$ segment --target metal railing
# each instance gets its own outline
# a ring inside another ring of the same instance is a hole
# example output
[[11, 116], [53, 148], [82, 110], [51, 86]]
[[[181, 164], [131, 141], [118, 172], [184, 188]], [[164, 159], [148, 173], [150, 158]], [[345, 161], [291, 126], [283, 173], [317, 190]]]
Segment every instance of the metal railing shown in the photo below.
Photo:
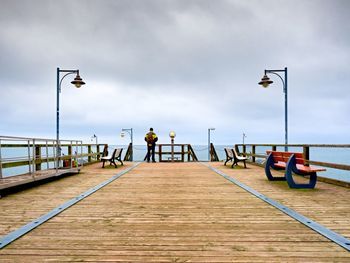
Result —
[[[81, 140], [60, 140], [59, 144], [54, 139], [32, 138], [8, 136], [0, 136], [0, 178], [23, 174], [29, 174], [34, 175], [37, 171], [48, 170], [56, 170], [56, 174], [59, 169], [69, 169], [76, 168], [83, 165], [85, 163], [91, 162], [95, 159], [98, 160], [100, 156], [99, 145], [83, 144]], [[57, 150], [58, 144], [61, 149], [61, 155], [57, 156]], [[92, 152], [92, 146], [96, 147], [95, 152]], [[83, 151], [86, 147], [87, 152]]]

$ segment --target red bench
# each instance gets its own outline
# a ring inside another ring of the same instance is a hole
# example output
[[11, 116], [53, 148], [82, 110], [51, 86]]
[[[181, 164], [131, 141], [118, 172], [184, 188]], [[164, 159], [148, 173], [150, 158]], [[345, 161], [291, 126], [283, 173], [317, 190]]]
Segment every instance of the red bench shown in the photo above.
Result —
[[[292, 188], [314, 188], [316, 184], [317, 180], [317, 172], [326, 171], [326, 169], [307, 166], [302, 153], [287, 152], [267, 151], [268, 157], [266, 161], [265, 168], [265, 173], [269, 181], [287, 181], [288, 185]], [[293, 173], [299, 175], [309, 175], [309, 183], [304, 184], [296, 183], [293, 178]], [[276, 177], [272, 176], [270, 168], [277, 170], [285, 170], [285, 175], [282, 177]]]

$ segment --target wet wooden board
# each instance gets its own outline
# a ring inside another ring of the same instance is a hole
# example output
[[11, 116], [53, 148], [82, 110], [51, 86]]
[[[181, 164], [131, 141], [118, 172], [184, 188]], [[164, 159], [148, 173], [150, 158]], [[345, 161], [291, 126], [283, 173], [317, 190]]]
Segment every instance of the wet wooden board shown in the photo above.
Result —
[[[350, 262], [350, 253], [260, 200], [198, 163], [144, 163], [115, 181], [39, 227], [0, 251], [0, 261], [85, 261], [184, 262], [230, 262], [234, 261], [255, 262], [327, 262], [331, 261]], [[97, 165], [86, 167], [79, 176], [70, 177], [0, 199], [0, 206], [5, 205], [7, 213], [1, 212], [0, 221], [25, 221], [22, 216], [29, 218], [63, 202], [79, 191], [81, 192], [116, 173], [114, 169], [102, 169]], [[257, 185], [272, 198], [269, 194], [289, 197], [285, 187], [280, 185], [272, 186], [270, 182], [258, 180]], [[218, 164], [228, 174], [251, 177], [262, 168], [238, 169], [228, 169]], [[302, 198], [297, 198], [300, 207], [306, 207]], [[321, 201], [317, 210], [321, 217]]]

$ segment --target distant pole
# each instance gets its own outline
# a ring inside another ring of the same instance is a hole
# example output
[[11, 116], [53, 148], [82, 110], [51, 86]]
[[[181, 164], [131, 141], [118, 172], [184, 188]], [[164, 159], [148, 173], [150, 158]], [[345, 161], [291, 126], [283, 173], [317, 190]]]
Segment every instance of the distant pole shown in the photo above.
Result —
[[243, 136], [242, 134], [243, 140], [243, 146], [245, 143], [245, 138], [247, 137], [245, 133], [243, 131]]
[[[267, 88], [270, 84], [274, 83], [268, 78], [267, 74], [271, 73], [279, 77], [281, 80], [283, 84], [283, 89], [285, 100], [285, 128], [285, 151], [288, 151], [288, 104], [288, 95], [287, 82], [288, 84], [287, 75], [287, 67], [286, 67], [282, 70], [267, 70], [265, 69], [263, 78], [262, 79], [259, 83], [261, 85], [265, 88]], [[284, 72], [284, 81], [283, 79], [277, 72]]]

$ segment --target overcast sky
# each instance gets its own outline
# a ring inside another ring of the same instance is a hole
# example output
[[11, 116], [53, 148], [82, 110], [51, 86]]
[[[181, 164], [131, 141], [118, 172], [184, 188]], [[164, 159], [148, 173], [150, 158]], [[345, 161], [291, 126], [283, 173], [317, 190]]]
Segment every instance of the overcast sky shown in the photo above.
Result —
[[349, 143], [350, 133], [350, 97], [349, 93], [350, 73], [350, 0], [291, 0], [287, 1], [269, 0], [138, 0], [73, 0], [66, 1], [36, 0], [0, 0], [0, 135], [55, 138], [56, 126], [56, 68], [67, 69], [80, 69], [80, 75], [86, 83], [80, 90], [71, 85], [74, 75], [67, 76], [62, 83], [60, 110], [60, 134], [63, 139], [81, 139], [88, 143], [92, 135], [96, 134], [101, 142], [113, 144], [127, 144], [128, 138], [120, 139], [121, 128], [134, 128], [135, 144], [142, 144], [144, 135], [151, 126], [164, 144], [169, 142], [169, 131], [174, 130], [177, 134], [175, 141], [181, 143], [206, 144], [208, 128], [215, 127], [211, 137], [214, 144], [233, 144], [242, 142], [242, 133], [247, 134], [246, 143], [284, 143], [284, 96], [281, 80], [276, 76], [270, 75], [274, 83], [264, 90], [259, 84], [265, 69], [283, 69], [288, 66], [289, 143]]

